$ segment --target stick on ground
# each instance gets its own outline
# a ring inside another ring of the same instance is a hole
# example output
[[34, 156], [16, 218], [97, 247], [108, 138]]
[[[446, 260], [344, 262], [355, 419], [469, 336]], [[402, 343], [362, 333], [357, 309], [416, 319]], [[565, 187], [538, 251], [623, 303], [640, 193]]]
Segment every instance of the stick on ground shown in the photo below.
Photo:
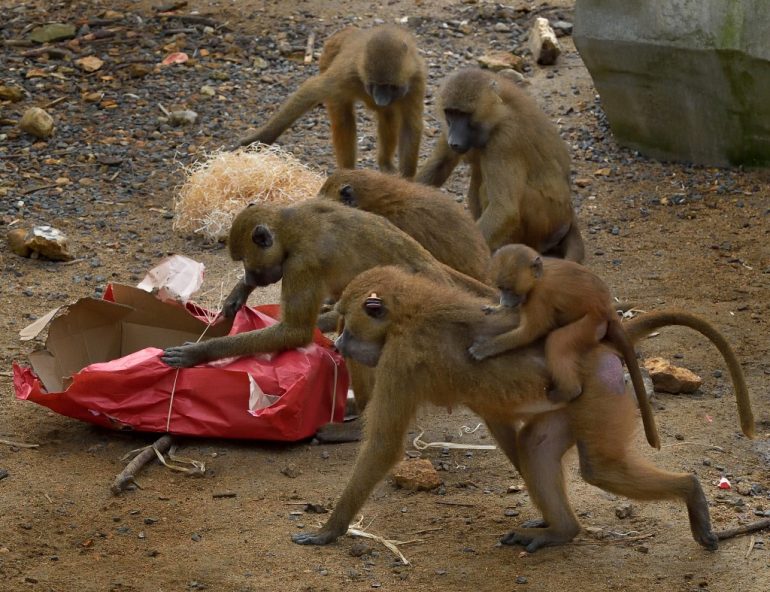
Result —
[[716, 532], [718, 539], [723, 540], [745, 534], [765, 529], [770, 528], [770, 519], [764, 519], [758, 521], [732, 528]]
[[115, 479], [111, 487], [112, 494], [117, 495], [123, 491], [129, 483], [133, 483], [136, 475], [142, 468], [146, 464], [151, 460], [157, 458], [156, 451], [163, 453], [167, 452], [172, 444], [172, 439], [170, 435], [165, 435], [160, 438], [152, 445], [147, 447], [135, 457]]

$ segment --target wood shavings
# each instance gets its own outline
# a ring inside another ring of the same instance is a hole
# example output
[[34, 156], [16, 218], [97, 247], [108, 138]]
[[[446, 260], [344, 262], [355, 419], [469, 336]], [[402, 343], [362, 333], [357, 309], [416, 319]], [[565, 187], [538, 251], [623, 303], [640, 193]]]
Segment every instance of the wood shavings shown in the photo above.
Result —
[[234, 152], [224, 151], [213, 152], [205, 159], [194, 164], [186, 169], [187, 178], [175, 197], [174, 208], [175, 214], [173, 228], [178, 233], [194, 233], [211, 242], [225, 240], [235, 214], [252, 202], [270, 202], [278, 204], [286, 204], [316, 196], [325, 179], [322, 175], [302, 163], [289, 153], [276, 146], [255, 144]]

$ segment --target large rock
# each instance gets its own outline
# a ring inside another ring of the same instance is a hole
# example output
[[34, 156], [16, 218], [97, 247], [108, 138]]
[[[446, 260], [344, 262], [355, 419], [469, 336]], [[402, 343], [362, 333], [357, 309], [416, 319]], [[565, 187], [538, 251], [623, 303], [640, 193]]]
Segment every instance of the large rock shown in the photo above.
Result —
[[613, 132], [620, 143], [656, 158], [722, 166], [739, 164], [770, 165], [770, 80], [770, 13], [767, 0], [651, 0], [644, 2], [630, 2], [626, 0], [577, 0], [573, 35], [575, 43], [594, 81]]

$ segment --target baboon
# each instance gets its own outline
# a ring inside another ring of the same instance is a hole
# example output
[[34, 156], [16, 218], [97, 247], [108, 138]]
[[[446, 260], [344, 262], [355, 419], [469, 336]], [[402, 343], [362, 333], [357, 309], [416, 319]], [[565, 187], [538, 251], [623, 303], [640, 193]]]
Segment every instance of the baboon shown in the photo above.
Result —
[[392, 175], [371, 170], [361, 169], [357, 170], [338, 170], [329, 176], [319, 192], [319, 196], [338, 201], [385, 217], [402, 230], [414, 238], [438, 260], [463, 273], [486, 283], [489, 281], [489, 248], [470, 215], [453, 199], [442, 191]]
[[[520, 324], [512, 330], [477, 340], [468, 350], [474, 359], [481, 360], [531, 343], [545, 336], [545, 358], [555, 386], [547, 394], [553, 402], [568, 402], [582, 393], [580, 366], [583, 352], [605, 339], [619, 350], [626, 364], [637, 397], [647, 439], [651, 446], [660, 449], [660, 442], [652, 411], [633, 347], [629, 341], [613, 307], [609, 289], [599, 278], [585, 267], [571, 261], [552, 258], [543, 258], [533, 249], [525, 245], [507, 245], [496, 251], [492, 259], [492, 280], [501, 292], [499, 308], [519, 308]], [[489, 312], [497, 307], [486, 307], [485, 311]]]
[[[496, 331], [482, 309], [484, 301], [452, 286], [442, 285], [392, 266], [369, 269], [350, 282], [337, 306], [345, 321], [345, 329], [335, 343], [342, 354], [374, 369], [374, 391], [364, 414], [366, 435], [350, 478], [330, 518], [319, 531], [295, 533], [292, 538], [298, 544], [328, 544], [344, 533], [376, 485], [403, 455], [404, 437], [418, 407], [429, 402], [443, 407], [463, 404], [482, 417], [505, 453], [523, 477], [533, 501], [542, 513], [544, 527], [514, 529], [502, 539], [503, 544], [523, 544], [530, 553], [543, 546], [567, 543], [579, 532], [579, 524], [566, 495], [560, 458], [571, 446], [577, 444], [582, 476], [588, 482], [613, 493], [639, 499], [679, 499], [687, 505], [693, 539], [708, 549], [717, 549], [717, 538], [711, 528], [707, 501], [695, 475], [660, 470], [639, 455], [631, 440], [635, 422], [635, 401], [625, 389], [621, 361], [614, 351], [600, 344], [585, 352], [582, 376], [584, 394], [570, 403], [552, 404], [545, 395], [550, 379], [545, 365], [542, 341], [477, 363], [470, 359], [466, 351], [476, 335]], [[731, 349], [717, 331], [703, 320], [685, 312], [649, 313], [629, 322], [626, 329], [632, 342], [660, 327], [671, 324], [690, 326], [715, 341], [728, 363], [735, 386], [743, 432], [753, 436], [753, 418], [741, 369]]]
[[355, 104], [360, 101], [377, 115], [378, 151], [377, 163], [382, 171], [394, 172], [393, 157], [398, 147], [399, 171], [404, 177], [414, 177], [422, 134], [426, 70], [424, 63], [418, 52], [413, 36], [407, 31], [394, 25], [382, 25], [369, 30], [348, 27], [332, 35], [325, 43], [319, 63], [320, 73], [304, 82], [260, 129], [239, 141], [242, 146], [257, 142], [271, 144], [302, 115], [322, 102], [326, 107], [330, 119], [332, 140], [337, 164], [340, 168], [354, 168], [356, 161], [356, 129]]
[[[285, 207], [265, 203], [249, 205], [236, 216], [229, 233], [228, 246], [231, 259], [243, 262], [245, 273], [225, 300], [222, 314], [230, 319], [243, 306], [253, 290], [281, 280], [281, 322], [264, 329], [167, 348], [161, 359], [171, 366], [186, 367], [221, 358], [292, 349], [310, 343], [321, 305], [325, 297], [338, 298], [349, 281], [363, 271], [381, 264], [403, 265], [410, 270], [448, 285], [457, 285], [491, 301], [497, 296], [494, 289], [437, 261], [415, 240], [380, 216], [327, 200], [312, 199]], [[360, 410], [365, 407], [368, 390], [360, 388], [355, 398]]]
[[469, 163], [471, 170], [470, 186], [467, 195], [467, 204], [492, 251], [508, 243], [523, 243], [546, 255], [582, 262], [584, 255], [584, 247], [570, 199], [570, 159], [567, 147], [556, 128], [528, 95], [508, 79], [485, 70], [473, 68], [461, 70], [450, 76], [442, 86], [437, 100], [439, 119], [446, 123], [430, 157], [417, 173], [416, 180], [427, 185], [441, 186], [462, 159]]

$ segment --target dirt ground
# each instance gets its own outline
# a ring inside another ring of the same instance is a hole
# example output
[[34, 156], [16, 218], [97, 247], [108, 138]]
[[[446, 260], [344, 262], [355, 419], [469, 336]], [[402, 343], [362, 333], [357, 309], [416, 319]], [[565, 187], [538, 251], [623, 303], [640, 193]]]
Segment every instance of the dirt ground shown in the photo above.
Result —
[[[0, 37], [23, 39], [32, 25], [52, 21], [77, 23], [105, 17], [113, 22], [93, 23], [92, 30], [113, 29], [117, 34], [81, 44], [60, 59], [23, 55], [31, 47], [5, 46], [0, 57], [0, 83], [24, 86], [24, 101], [0, 105], [0, 231], [49, 222], [68, 234], [81, 261], [71, 265], [19, 258], [0, 243], [2, 326], [0, 341], [0, 439], [39, 444], [39, 449], [0, 445], [0, 519], [0, 591], [117, 591], [406, 590], [641, 590], [758, 592], [770, 589], [770, 534], [766, 531], [725, 541], [717, 552], [706, 552], [691, 539], [685, 507], [675, 502], [632, 502], [631, 516], [623, 518], [627, 501], [585, 484], [578, 476], [574, 450], [564, 459], [572, 503], [585, 529], [572, 544], [528, 554], [496, 543], [510, 527], [539, 515], [516, 473], [499, 451], [428, 450], [422, 454], [442, 469], [443, 489], [433, 493], [409, 493], [383, 481], [362, 511], [370, 531], [402, 542], [410, 566], [401, 565], [385, 547], [344, 537], [328, 547], [299, 547], [289, 540], [293, 531], [315, 528], [326, 516], [295, 513], [305, 501], [332, 507], [351, 468], [358, 445], [277, 444], [182, 438], [180, 453], [207, 462], [205, 478], [188, 478], [153, 464], [140, 477], [141, 488], [114, 498], [108, 486], [123, 466], [120, 457], [155, 437], [101, 430], [15, 399], [10, 370], [43, 341], [20, 343], [17, 331], [50, 309], [84, 296], [101, 294], [107, 282], [133, 283], [168, 253], [183, 253], [207, 264], [207, 300], [238, 273], [223, 249], [172, 232], [173, 194], [184, 178], [183, 167], [263, 120], [288, 93], [317, 68], [278, 50], [283, 40], [302, 53], [311, 30], [321, 39], [348, 22], [366, 26], [408, 16], [430, 68], [430, 93], [443, 75], [492, 49], [516, 48], [535, 14], [489, 4], [392, 0], [375, 4], [351, 0], [292, 2], [245, 0], [194, 0], [178, 13], [208, 15], [217, 26], [207, 33], [201, 24], [158, 18], [152, 7], [160, 1], [0, 1]], [[699, 335], [687, 330], [667, 330], [639, 346], [644, 356], [663, 355], [703, 376], [703, 386], [693, 395], [657, 395], [653, 398], [664, 447], [656, 453], [637, 435], [638, 446], [661, 467], [697, 473], [705, 489], [717, 530], [770, 516], [770, 360], [768, 356], [770, 261], [770, 176], [767, 171], [723, 170], [654, 162], [614, 144], [590, 78], [569, 36], [563, 38], [565, 53], [556, 66], [528, 70], [529, 91], [560, 128], [574, 159], [575, 201], [587, 246], [587, 264], [607, 281], [617, 297], [644, 310], [681, 307], [708, 318], [723, 331], [742, 361], [758, 422], [758, 437], [752, 442], [740, 434], [732, 388], [719, 352]], [[334, 167], [326, 120], [321, 109], [311, 112], [279, 140], [298, 157], [324, 171]], [[491, 443], [485, 428], [459, 438], [459, 427], [478, 423], [470, 413], [428, 409], [418, 419], [427, 440]], [[10, 125], [26, 108], [59, 100], [47, 108], [57, 121], [57, 133], [47, 141], [34, 141]], [[158, 123], [159, 105], [198, 111], [198, 124], [177, 129]], [[547, 6], [522, 1], [511, 4], [571, 22], [573, 1], [559, 0]], [[371, 120], [362, 114], [360, 160], [372, 166], [375, 140]], [[194, 64], [154, 70], [155, 64], [176, 48], [195, 56]], [[85, 75], [70, 62], [90, 52], [106, 61], [101, 71]], [[430, 94], [423, 157], [434, 144], [437, 128]], [[446, 189], [461, 196], [468, 180], [465, 169], [455, 174]], [[253, 295], [251, 303], [277, 301], [274, 286]], [[130, 78], [130, 61], [151, 66], [146, 77]], [[715, 487], [724, 474], [734, 485], [728, 492]], [[300, 471], [293, 479], [280, 472], [290, 464]], [[200, 92], [203, 84], [217, 89], [214, 98]]]

